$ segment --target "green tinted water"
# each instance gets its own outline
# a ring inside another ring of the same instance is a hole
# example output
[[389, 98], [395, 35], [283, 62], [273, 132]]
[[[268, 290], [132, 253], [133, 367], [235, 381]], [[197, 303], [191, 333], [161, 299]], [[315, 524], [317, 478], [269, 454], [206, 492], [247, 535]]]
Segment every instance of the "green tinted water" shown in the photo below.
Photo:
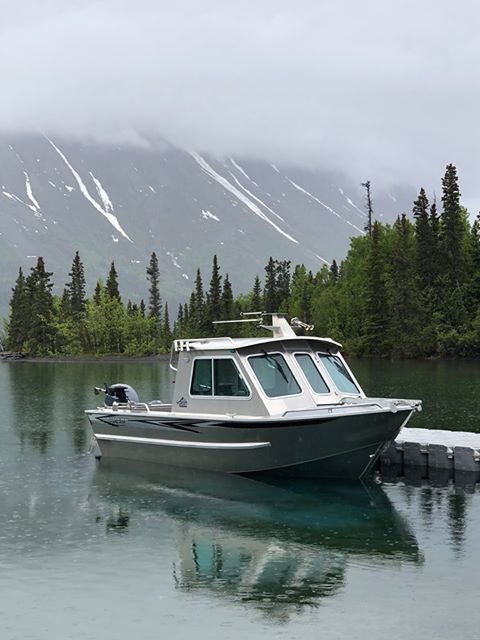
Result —
[[[205, 638], [335, 638], [382, 639], [386, 637], [478, 639], [480, 580], [475, 568], [480, 563], [480, 494], [475, 487], [385, 485], [381, 487], [301, 482], [266, 484], [240, 478], [98, 463], [86, 453], [91, 434], [82, 410], [97, 403], [91, 388], [106, 382], [130, 382], [144, 398], [168, 398], [173, 382], [166, 364], [51, 364], [1, 363], [0, 370], [1, 419], [0, 424], [0, 639], [104, 639]], [[417, 426], [476, 429], [475, 400], [477, 365], [465, 363], [388, 363], [356, 362], [353, 368], [370, 394], [424, 398], [425, 410]]]

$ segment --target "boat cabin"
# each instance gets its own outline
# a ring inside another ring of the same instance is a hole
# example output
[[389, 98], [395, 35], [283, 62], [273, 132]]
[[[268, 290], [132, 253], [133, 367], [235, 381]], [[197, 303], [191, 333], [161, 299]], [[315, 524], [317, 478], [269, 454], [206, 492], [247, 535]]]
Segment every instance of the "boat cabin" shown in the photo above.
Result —
[[172, 408], [175, 412], [198, 413], [215, 415], [224, 414], [239, 416], [281, 416], [290, 411], [315, 409], [321, 405], [336, 405], [366, 396], [339, 351], [340, 344], [327, 338], [297, 336], [284, 318], [274, 314], [272, 322], [273, 337], [255, 338], [204, 338], [174, 341], [174, 348], [177, 359], [176, 366], [171, 365], [177, 372]]

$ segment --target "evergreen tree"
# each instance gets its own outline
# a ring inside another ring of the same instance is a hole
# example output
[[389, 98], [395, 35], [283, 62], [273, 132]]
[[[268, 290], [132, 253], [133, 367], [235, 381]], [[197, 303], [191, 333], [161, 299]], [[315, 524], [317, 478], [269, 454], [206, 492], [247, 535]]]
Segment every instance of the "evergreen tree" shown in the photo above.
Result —
[[30, 320], [28, 334], [28, 349], [31, 354], [36, 355], [48, 354], [54, 347], [55, 328], [54, 327], [54, 308], [52, 290], [53, 284], [51, 281], [52, 272], [46, 272], [43, 257], [38, 257], [36, 266], [31, 269], [31, 273], [26, 280], [26, 285], [30, 314]]
[[86, 312], [86, 286], [83, 263], [80, 258], [79, 251], [76, 251], [69, 274], [70, 279], [66, 286], [66, 291], [69, 301], [70, 313], [77, 319], [84, 317]]
[[330, 267], [330, 271], [333, 284], [334, 283], [336, 283], [339, 277], [339, 269], [337, 263], [335, 259], [334, 258]]
[[166, 303], [165, 306], [163, 322], [162, 331], [163, 348], [164, 352], [168, 352], [170, 350], [173, 336], [172, 337], [172, 332], [170, 326], [168, 303]]
[[108, 277], [106, 283], [106, 290], [107, 294], [110, 299], [115, 299], [121, 302], [121, 297], [119, 292], [118, 277], [115, 267], [114, 262], [112, 261]]
[[95, 287], [93, 299], [96, 305], [100, 305], [102, 298], [102, 292], [103, 288], [102, 281], [98, 280]]
[[408, 220], [405, 214], [396, 219], [393, 230], [394, 234], [392, 252], [389, 261], [390, 269], [388, 285], [389, 306], [391, 313], [391, 344], [394, 355], [405, 357], [412, 357], [418, 355], [418, 341], [420, 325], [420, 303], [418, 295], [415, 256], [415, 239], [412, 225]]
[[141, 317], [144, 318], [146, 317], [146, 307], [145, 303], [143, 299], [141, 299], [139, 309]]
[[446, 169], [445, 175], [442, 181], [442, 187], [443, 193], [442, 197], [443, 209], [440, 226], [442, 247], [444, 258], [444, 271], [451, 286], [458, 287], [464, 282], [465, 272], [465, 251], [466, 228], [460, 204], [460, 193], [455, 165], [449, 164]]
[[20, 267], [15, 285], [12, 291], [12, 296], [10, 302], [10, 316], [8, 324], [8, 337], [7, 342], [8, 348], [14, 351], [21, 351], [28, 336], [28, 330], [31, 314], [25, 278], [21, 267]]
[[252, 291], [251, 300], [250, 311], [262, 311], [264, 306], [262, 294], [261, 283], [258, 273], [255, 277], [254, 283]]
[[424, 189], [421, 188], [418, 198], [414, 203], [413, 210], [413, 216], [415, 220], [416, 240], [416, 261], [417, 271], [420, 283], [425, 288], [432, 285], [434, 277], [432, 266], [432, 230], [429, 213], [429, 203]]
[[285, 311], [288, 305], [288, 301], [290, 294], [290, 270], [291, 262], [286, 260], [282, 261], [275, 261], [276, 267], [276, 283], [277, 303], [278, 307], [275, 311]]
[[366, 192], [366, 202], [367, 218], [367, 222], [364, 229], [369, 237], [372, 235], [373, 213], [373, 208], [371, 194], [371, 186], [370, 179], [360, 185], [365, 188]]
[[197, 269], [197, 272], [195, 282], [195, 290], [192, 294], [190, 312], [189, 312], [191, 329], [198, 335], [206, 330], [206, 319], [205, 298], [203, 288], [203, 283], [200, 269]]
[[217, 255], [213, 255], [212, 274], [209, 287], [209, 290], [207, 294], [206, 313], [210, 331], [214, 330], [212, 323], [220, 318], [221, 312], [221, 303], [220, 305], [222, 291], [221, 284], [222, 277], [220, 275], [220, 269], [218, 265]]
[[265, 309], [266, 313], [274, 313], [278, 311], [277, 277], [276, 262], [272, 257], [270, 257], [268, 263], [265, 267], [265, 284], [264, 293]]
[[385, 263], [382, 244], [382, 231], [381, 226], [376, 220], [372, 228], [372, 232], [366, 266], [364, 289], [365, 313], [364, 338], [363, 342], [366, 353], [373, 355], [386, 355], [389, 351], [390, 346], [388, 342], [387, 335], [389, 324], [389, 319], [385, 279]]
[[146, 271], [148, 279], [150, 283], [149, 292], [148, 316], [153, 319], [159, 324], [161, 320], [162, 305], [161, 300], [159, 284], [160, 278], [160, 274], [157, 256], [154, 251], [151, 255], [150, 261]]
[[224, 279], [223, 288], [221, 298], [221, 316], [223, 320], [229, 320], [233, 319], [234, 313], [234, 300], [232, 288], [229, 277], [227, 272]]

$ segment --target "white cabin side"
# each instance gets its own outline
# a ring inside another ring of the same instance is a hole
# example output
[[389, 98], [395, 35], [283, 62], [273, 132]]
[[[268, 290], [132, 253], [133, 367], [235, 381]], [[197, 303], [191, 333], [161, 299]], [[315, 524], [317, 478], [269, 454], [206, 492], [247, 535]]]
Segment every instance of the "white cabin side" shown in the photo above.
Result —
[[279, 338], [192, 340], [178, 354], [177, 372], [172, 410], [180, 412], [216, 415], [222, 414], [251, 417], [280, 416], [289, 411], [314, 409], [323, 405], [336, 405], [350, 398], [366, 398], [364, 393], [339, 352], [337, 343], [324, 339], [294, 336]]

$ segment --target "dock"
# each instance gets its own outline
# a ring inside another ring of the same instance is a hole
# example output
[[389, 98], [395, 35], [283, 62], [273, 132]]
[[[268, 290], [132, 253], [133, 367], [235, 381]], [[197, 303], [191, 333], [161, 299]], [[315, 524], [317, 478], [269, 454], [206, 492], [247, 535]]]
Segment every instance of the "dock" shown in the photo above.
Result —
[[409, 476], [415, 475], [419, 478], [463, 479], [468, 478], [476, 482], [480, 481], [480, 433], [412, 428], [403, 428], [397, 437], [380, 456], [377, 470], [384, 476]]

